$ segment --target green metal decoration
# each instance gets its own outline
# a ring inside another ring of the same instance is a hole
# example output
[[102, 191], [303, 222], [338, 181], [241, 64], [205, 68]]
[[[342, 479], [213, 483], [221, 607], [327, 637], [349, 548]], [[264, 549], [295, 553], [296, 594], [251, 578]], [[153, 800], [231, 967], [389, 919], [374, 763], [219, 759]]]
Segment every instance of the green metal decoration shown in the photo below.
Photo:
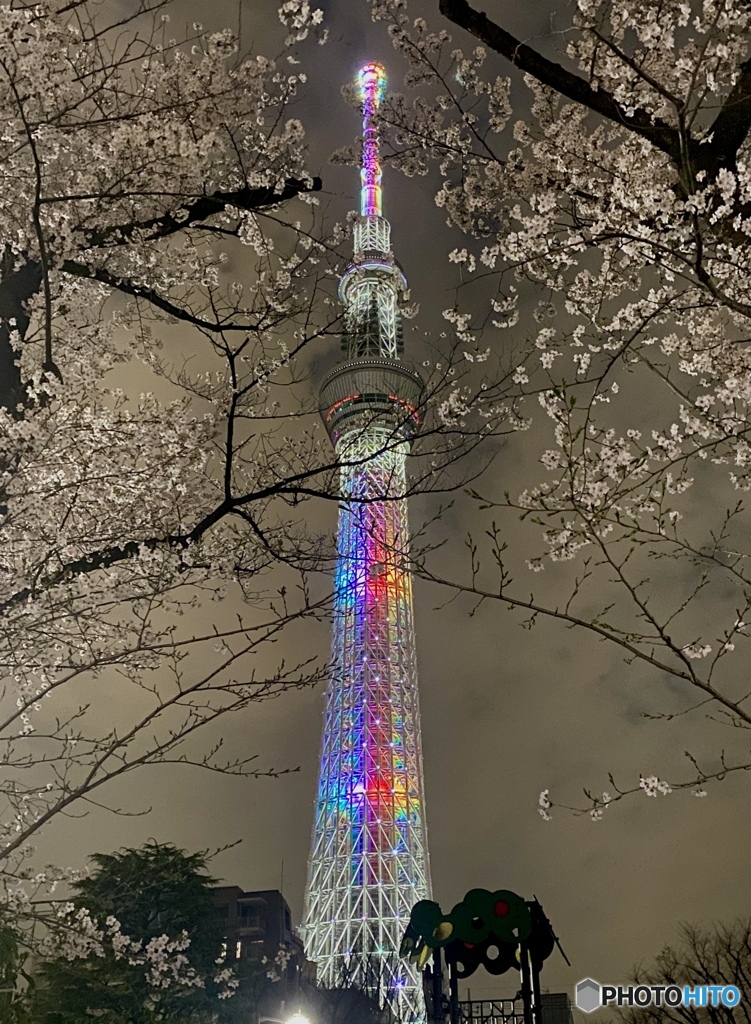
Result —
[[471, 889], [449, 914], [444, 914], [437, 903], [427, 900], [419, 901], [414, 907], [400, 947], [400, 956], [407, 959], [421, 969], [425, 966], [433, 950], [444, 948], [447, 962], [455, 966], [458, 978], [468, 976], [481, 965], [492, 974], [501, 974], [513, 966], [518, 966], [517, 952], [519, 945], [531, 936], [533, 925], [530, 909], [522, 898], [509, 890]]
[[422, 900], [415, 904], [399, 950], [400, 955], [422, 971], [432, 957], [432, 963], [423, 976], [428, 1024], [457, 1024], [474, 1018], [474, 1003], [459, 1003], [459, 981], [469, 977], [481, 966], [491, 975], [500, 975], [513, 968], [519, 972], [521, 986], [516, 998], [522, 1002], [523, 1014], [513, 1012], [503, 1020], [507, 1023], [542, 1024], [540, 970], [558, 942], [552, 927], [536, 897], [529, 901], [508, 890], [471, 889], [449, 914], [444, 914], [437, 902]]

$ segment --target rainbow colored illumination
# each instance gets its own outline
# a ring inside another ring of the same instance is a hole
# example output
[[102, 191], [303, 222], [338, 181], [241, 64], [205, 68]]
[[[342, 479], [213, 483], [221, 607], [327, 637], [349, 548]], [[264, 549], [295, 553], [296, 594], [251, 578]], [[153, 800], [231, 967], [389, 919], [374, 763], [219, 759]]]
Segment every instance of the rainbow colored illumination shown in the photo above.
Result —
[[317, 964], [318, 983], [331, 988], [354, 981], [390, 1003], [400, 1022], [422, 1022], [426, 1018], [421, 983], [414, 969], [398, 959], [397, 952], [414, 903], [431, 895], [426, 845], [415, 642], [409, 561], [405, 466], [410, 439], [420, 421], [422, 384], [418, 375], [398, 360], [401, 319], [398, 300], [407, 285], [391, 254], [389, 225], [381, 216], [381, 170], [373, 114], [383, 97], [387, 77], [381, 65], [368, 63], [358, 75], [364, 114], [362, 170], [362, 211], [355, 225], [355, 255], [343, 278], [340, 293], [345, 303], [348, 361], [329, 374], [321, 388], [322, 415], [341, 463], [342, 503], [340, 507], [331, 665], [306, 899], [304, 932], [307, 956]]
[[384, 67], [377, 63], [368, 63], [360, 70], [358, 78], [359, 92], [363, 107], [363, 140], [361, 178], [361, 216], [382, 216], [381, 172], [377, 131], [374, 121], [374, 116], [385, 94], [386, 76]]

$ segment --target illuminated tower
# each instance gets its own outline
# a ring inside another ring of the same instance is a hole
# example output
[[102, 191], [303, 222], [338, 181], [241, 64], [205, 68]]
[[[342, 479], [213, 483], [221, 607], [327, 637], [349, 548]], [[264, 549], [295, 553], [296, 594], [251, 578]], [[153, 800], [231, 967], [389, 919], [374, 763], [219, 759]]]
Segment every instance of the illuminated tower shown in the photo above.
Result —
[[400, 1021], [422, 1021], [425, 1015], [419, 976], [396, 958], [413, 903], [431, 895], [425, 831], [420, 731], [411, 583], [408, 571], [408, 537], [405, 464], [411, 437], [419, 423], [424, 386], [420, 375], [399, 361], [403, 348], [399, 302], [407, 283], [391, 252], [390, 225], [382, 216], [378, 135], [373, 117], [385, 90], [385, 71], [379, 64], [369, 63], [359, 73], [363, 116], [361, 212], [354, 225], [354, 257], [340, 282], [340, 297], [345, 306], [344, 362], [326, 377], [320, 390], [323, 418], [341, 464], [341, 490], [346, 500], [340, 505], [331, 676], [327, 693], [323, 741], [306, 899], [305, 934], [307, 956], [317, 963], [319, 983], [332, 987], [353, 982], [372, 988], [375, 979], [381, 999], [389, 1000]]

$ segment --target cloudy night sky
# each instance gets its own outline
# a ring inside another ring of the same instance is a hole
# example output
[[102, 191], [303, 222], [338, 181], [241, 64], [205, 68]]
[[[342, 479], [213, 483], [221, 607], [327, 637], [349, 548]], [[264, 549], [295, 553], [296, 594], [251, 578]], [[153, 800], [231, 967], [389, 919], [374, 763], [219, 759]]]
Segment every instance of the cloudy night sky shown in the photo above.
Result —
[[[669, 721], [649, 721], [642, 713], [676, 712], [692, 705], [692, 695], [588, 635], [542, 620], [530, 631], [499, 605], [476, 608], [422, 582], [415, 583], [415, 601], [429, 849], [434, 897], [446, 911], [472, 887], [507, 888], [541, 901], [573, 967], [555, 951], [542, 970], [543, 989], [570, 991], [581, 977], [620, 982], [677, 936], [680, 922], [729, 921], [748, 912], [751, 878], [748, 866], [748, 777], [741, 773], [709, 786], [704, 800], [683, 792], [648, 800], [641, 793], [614, 806], [599, 823], [555, 809], [551, 822], [543, 822], [536, 804], [543, 788], [562, 803], [581, 803], [582, 789], [607, 790], [609, 772], [624, 789], [638, 783], [639, 775], [685, 776], [688, 768], [684, 751], [712, 759], [736, 737], [701, 711]], [[301, 919], [324, 704], [323, 687], [293, 693], [221, 722], [226, 745], [233, 754], [257, 754], [259, 767], [300, 769], [277, 779], [240, 779], [164, 765], [122, 783], [109, 798], [131, 813], [153, 808], [148, 815], [119, 817], [94, 810], [84, 822], [55, 821], [39, 842], [40, 855], [81, 867], [88, 853], [138, 845], [151, 837], [194, 851], [240, 842], [211, 861], [214, 875], [248, 890], [282, 887], [297, 923]], [[366, 59], [385, 64], [393, 91], [403, 91], [404, 62], [392, 47], [384, 26], [372, 24], [366, 0], [318, 0], [331, 36], [323, 48], [308, 39], [299, 55], [308, 78], [295, 111], [305, 125], [310, 169], [323, 178], [322, 204], [328, 220], [343, 219], [357, 204], [357, 170], [328, 163], [332, 151], [353, 142], [359, 132], [358, 114], [340, 94]], [[384, 173], [384, 213], [391, 223], [395, 254], [404, 268], [420, 312], [406, 336], [408, 347], [446, 328], [440, 312], [455, 303], [457, 276], [446, 254], [467, 242], [446, 224], [434, 201], [438, 176], [407, 178], [388, 166]], [[176, 0], [171, 15], [177, 33], [195, 19], [212, 28], [241, 25], [243, 48], [273, 56], [282, 50], [284, 35], [273, 0], [245, 0], [240, 13], [234, 0]], [[563, 0], [485, 0], [484, 9], [518, 37], [550, 54], [560, 47], [559, 31], [571, 23], [570, 5]], [[502, 444], [477, 488], [490, 496], [518, 492], [540, 477], [540, 435], [533, 429]], [[487, 520], [463, 493], [430, 529], [431, 542], [448, 541], [435, 555], [434, 567], [449, 577], [467, 577], [466, 535], [487, 529]], [[510, 512], [497, 514], [516, 573], [526, 573], [525, 559], [539, 541], [539, 532]], [[321, 622], [280, 641], [273, 656], [328, 658], [329, 624]], [[472, 998], [514, 993], [517, 979], [476, 974], [471, 980]], [[441, 19], [437, 0], [408, 1], [436, 29], [449, 28], [457, 45], [470, 49], [475, 42]], [[333, 338], [310, 356], [310, 392], [339, 355]], [[444, 496], [419, 495], [410, 502], [413, 529], [433, 518]], [[519, 582], [542, 598], [565, 580], [566, 566]], [[336, 529], [336, 508], [331, 502], [311, 511], [315, 528]], [[518, 116], [523, 116], [529, 99], [518, 74], [512, 92]], [[501, 59], [489, 57], [492, 73], [509, 74]], [[489, 329], [485, 344], [509, 344]]]

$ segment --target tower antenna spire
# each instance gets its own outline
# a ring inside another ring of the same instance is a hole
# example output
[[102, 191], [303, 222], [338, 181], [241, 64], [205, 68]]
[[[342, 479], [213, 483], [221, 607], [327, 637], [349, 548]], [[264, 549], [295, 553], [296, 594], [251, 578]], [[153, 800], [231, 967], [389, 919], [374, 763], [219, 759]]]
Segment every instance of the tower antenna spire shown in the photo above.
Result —
[[384, 67], [378, 62], [369, 62], [362, 67], [358, 75], [359, 93], [363, 108], [363, 138], [361, 172], [361, 216], [382, 216], [382, 201], [380, 151], [378, 134], [375, 122], [375, 115], [384, 97], [387, 79]]

